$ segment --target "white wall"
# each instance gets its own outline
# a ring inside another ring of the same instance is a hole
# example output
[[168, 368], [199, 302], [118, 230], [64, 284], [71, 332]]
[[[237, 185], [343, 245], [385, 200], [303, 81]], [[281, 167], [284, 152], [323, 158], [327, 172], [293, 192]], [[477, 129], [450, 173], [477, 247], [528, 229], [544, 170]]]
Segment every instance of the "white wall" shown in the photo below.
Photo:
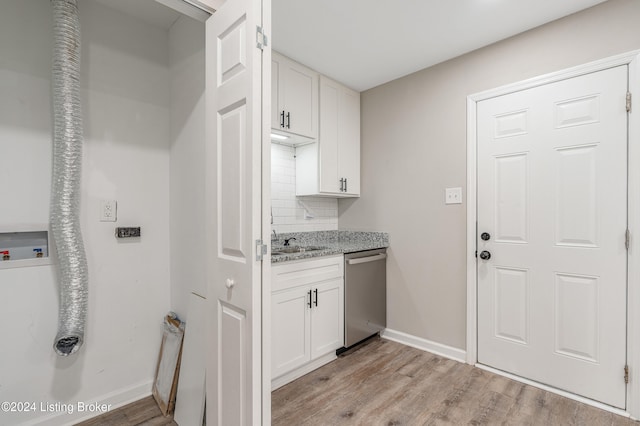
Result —
[[[338, 204], [336, 198], [312, 197], [295, 197], [295, 191], [296, 171], [295, 148], [271, 143], [271, 169], [272, 191], [271, 197], [273, 217], [272, 229], [278, 233], [338, 230]], [[314, 217], [305, 219], [304, 208], [299, 201], [303, 202], [312, 213]]]
[[171, 26], [169, 33], [169, 47], [171, 102], [170, 208], [171, 222], [170, 232], [171, 242], [171, 307], [182, 319], [187, 319], [188, 299], [191, 291], [206, 297], [206, 286], [205, 275], [206, 267], [204, 222], [205, 224], [205, 96], [205, 54], [204, 47], [205, 25], [187, 17], [182, 17]]
[[[83, 39], [82, 50], [82, 77], [85, 136], [81, 212], [81, 221], [89, 266], [89, 302], [85, 344], [76, 355], [64, 358], [55, 355], [52, 348], [57, 322], [57, 288], [53, 266], [43, 266], [0, 270], [0, 311], [6, 320], [0, 332], [0, 401], [67, 402], [92, 402], [104, 400], [115, 403], [138, 398], [150, 392], [160, 342], [162, 317], [169, 308], [169, 80], [167, 31], [158, 29], [86, 0], [80, 0]], [[50, 71], [51, 53], [51, 11], [49, 1], [3, 0], [0, 7], [0, 227], [11, 226], [19, 222], [48, 222], [51, 150]], [[7, 424], [40, 421], [56, 424], [68, 423], [77, 417], [37, 411], [30, 413], [1, 413], [0, 423]], [[100, 199], [118, 200], [118, 223], [98, 222]], [[114, 226], [142, 226], [142, 237], [137, 241], [117, 241], [114, 236]]]
[[635, 49], [640, 49], [640, 32], [638, 28], [640, 0], [611, 0], [597, 6], [460, 57], [364, 92], [361, 96], [362, 134], [362, 190], [360, 199], [339, 201], [340, 228], [361, 228], [389, 232], [391, 244], [388, 261], [388, 327], [400, 331], [457, 348], [465, 348], [466, 322], [466, 254], [471, 248], [466, 247], [466, 205], [444, 205], [445, 187], [462, 187], [466, 197], [466, 97], [471, 94]]

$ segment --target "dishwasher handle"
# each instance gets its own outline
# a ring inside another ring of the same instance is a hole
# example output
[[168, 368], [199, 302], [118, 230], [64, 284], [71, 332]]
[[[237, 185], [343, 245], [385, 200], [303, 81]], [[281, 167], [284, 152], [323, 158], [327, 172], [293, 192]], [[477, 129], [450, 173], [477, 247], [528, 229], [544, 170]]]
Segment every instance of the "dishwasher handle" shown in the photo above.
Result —
[[364, 257], [349, 259], [347, 259], [347, 263], [348, 265], [352, 265], [371, 262], [386, 259], [387, 255], [385, 253], [381, 253], [371, 256]]

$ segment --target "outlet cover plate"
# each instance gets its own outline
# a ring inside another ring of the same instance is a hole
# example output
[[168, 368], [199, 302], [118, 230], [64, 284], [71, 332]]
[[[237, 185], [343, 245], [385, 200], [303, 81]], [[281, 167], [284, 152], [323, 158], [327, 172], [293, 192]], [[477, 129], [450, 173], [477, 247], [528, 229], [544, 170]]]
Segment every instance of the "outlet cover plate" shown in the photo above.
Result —
[[117, 204], [116, 200], [100, 200], [100, 222], [117, 222]]
[[462, 189], [461, 187], [457, 187], [455, 188], [446, 188], [445, 191], [445, 204], [462, 204]]

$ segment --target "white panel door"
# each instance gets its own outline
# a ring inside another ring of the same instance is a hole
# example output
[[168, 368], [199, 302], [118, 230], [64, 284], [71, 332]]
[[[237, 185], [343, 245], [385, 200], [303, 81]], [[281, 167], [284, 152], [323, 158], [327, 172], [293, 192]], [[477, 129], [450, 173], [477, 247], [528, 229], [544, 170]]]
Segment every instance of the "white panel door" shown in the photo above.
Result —
[[256, 260], [256, 240], [263, 239], [263, 222], [262, 218], [263, 180], [263, 151], [269, 152], [269, 101], [263, 103], [263, 76], [268, 83], [271, 67], [263, 67], [263, 53], [256, 45], [256, 27], [269, 20], [270, 0], [232, 0], [224, 3], [206, 22], [206, 47], [207, 179], [206, 183], [207, 221], [208, 337], [206, 391], [207, 425], [258, 425], [263, 419], [261, 302], [262, 262]]
[[627, 85], [627, 66], [614, 68], [478, 102], [478, 362], [614, 406], [624, 408], [626, 387], [623, 378], [626, 355], [626, 285], [627, 253], [625, 247], [625, 233], [627, 225], [627, 115], [625, 104]]

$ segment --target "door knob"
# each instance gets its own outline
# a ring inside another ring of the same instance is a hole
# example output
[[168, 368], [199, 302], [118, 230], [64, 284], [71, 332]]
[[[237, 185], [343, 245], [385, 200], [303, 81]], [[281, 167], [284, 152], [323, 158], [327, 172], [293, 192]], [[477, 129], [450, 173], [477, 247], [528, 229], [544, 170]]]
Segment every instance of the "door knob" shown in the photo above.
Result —
[[484, 241], [488, 241], [490, 238], [491, 237], [489, 233], [485, 232], [484, 231], [481, 235], [481, 239]]
[[483, 260], [489, 260], [491, 257], [491, 253], [488, 251], [482, 251], [480, 254], [480, 258]]
[[229, 289], [233, 288], [235, 285], [235, 281], [232, 279], [226, 279], [225, 286]]

